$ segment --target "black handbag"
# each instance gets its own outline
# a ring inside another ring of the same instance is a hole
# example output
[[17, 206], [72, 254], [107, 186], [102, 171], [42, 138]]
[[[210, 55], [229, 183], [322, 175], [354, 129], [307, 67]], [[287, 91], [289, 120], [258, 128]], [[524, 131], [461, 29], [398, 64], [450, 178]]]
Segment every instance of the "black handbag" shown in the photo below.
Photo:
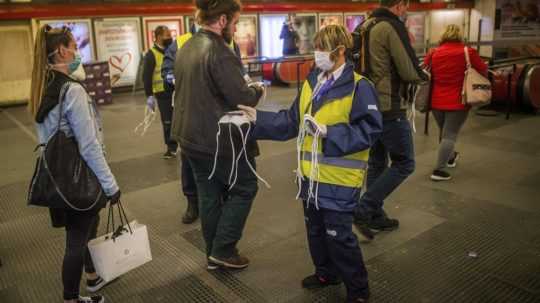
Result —
[[27, 199], [29, 205], [63, 209], [70, 209], [78, 211], [87, 211], [101, 208], [105, 206], [107, 198], [95, 174], [80, 155], [78, 144], [75, 137], [68, 137], [60, 129], [65, 92], [70, 84], [66, 82], [62, 87], [59, 99], [59, 118], [57, 130], [46, 144], [40, 144], [36, 149], [39, 153], [29, 188]]

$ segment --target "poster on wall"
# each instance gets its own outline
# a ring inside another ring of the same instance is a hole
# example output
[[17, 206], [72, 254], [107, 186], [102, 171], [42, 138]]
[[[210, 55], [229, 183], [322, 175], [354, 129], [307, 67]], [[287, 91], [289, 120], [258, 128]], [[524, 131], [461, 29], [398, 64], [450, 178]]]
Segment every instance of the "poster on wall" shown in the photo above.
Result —
[[153, 17], [143, 18], [144, 29], [145, 33], [145, 49], [149, 49], [153, 44], [155, 39], [154, 34], [155, 29], [159, 26], [165, 26], [171, 31], [171, 35], [174, 40], [177, 36], [183, 34], [184, 30], [183, 17], [179, 16], [172, 16], [170, 17]]
[[238, 45], [243, 58], [257, 56], [258, 52], [258, 38], [257, 15], [242, 15], [239, 20], [238, 24], [236, 26], [237, 29], [234, 35], [234, 39]]
[[261, 56], [272, 58], [277, 58], [283, 56], [283, 41], [280, 37], [281, 30], [288, 17], [285, 15], [275, 15], [260, 15], [260, 26]]
[[297, 14], [294, 18], [293, 28], [297, 33], [299, 37], [298, 48], [301, 55], [313, 53], [314, 49], [313, 43], [313, 39], [317, 31], [317, 16], [313, 14]]
[[363, 14], [345, 14], [345, 26], [349, 32], [353, 32], [356, 27], [362, 23], [365, 19], [365, 15]]
[[121, 18], [117, 19], [106, 19], [96, 20], [94, 24], [95, 30], [98, 61], [108, 61], [110, 69], [111, 83], [113, 87], [129, 86], [134, 84], [136, 79], [137, 71], [141, 57], [140, 27], [138, 18]]
[[65, 27], [69, 28], [73, 35], [80, 53], [82, 59], [82, 63], [88, 63], [94, 60], [94, 55], [92, 35], [92, 30], [91, 21], [87, 19], [82, 19], [78, 20], [39, 20], [38, 25], [40, 27], [47, 24], [54, 28], [60, 28]]
[[334, 14], [319, 14], [319, 29], [321, 29], [328, 25], [343, 25], [343, 14], [338, 14], [332, 13]]
[[417, 53], [423, 53], [424, 49], [425, 40], [426, 40], [425, 34], [425, 30], [426, 16], [424, 13], [407, 13], [406, 26], [409, 33], [409, 37], [414, 48]]
[[497, 0], [496, 5], [496, 14], [495, 37], [499, 39], [515, 40], [525, 38], [540, 39], [540, 0]]

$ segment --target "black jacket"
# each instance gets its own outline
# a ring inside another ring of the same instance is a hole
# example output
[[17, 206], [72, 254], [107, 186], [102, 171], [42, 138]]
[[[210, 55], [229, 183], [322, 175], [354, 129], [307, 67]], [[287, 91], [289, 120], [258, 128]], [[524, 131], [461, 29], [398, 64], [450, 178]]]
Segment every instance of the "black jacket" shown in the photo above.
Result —
[[[174, 68], [177, 87], [174, 100], [174, 112], [171, 135], [179, 143], [183, 153], [193, 157], [213, 157], [216, 150], [216, 135], [218, 131], [218, 121], [226, 112], [236, 110], [238, 104], [255, 107], [263, 92], [248, 87], [243, 77], [243, 68], [241, 62], [235, 54], [225, 43], [222, 37], [210, 31], [200, 30], [178, 51]], [[229, 139], [228, 126], [221, 130], [219, 155], [230, 155], [232, 151]], [[258, 148], [255, 140], [249, 140], [247, 146], [248, 156], [258, 156]], [[233, 139], [238, 153], [242, 145], [238, 131], [233, 131]]]

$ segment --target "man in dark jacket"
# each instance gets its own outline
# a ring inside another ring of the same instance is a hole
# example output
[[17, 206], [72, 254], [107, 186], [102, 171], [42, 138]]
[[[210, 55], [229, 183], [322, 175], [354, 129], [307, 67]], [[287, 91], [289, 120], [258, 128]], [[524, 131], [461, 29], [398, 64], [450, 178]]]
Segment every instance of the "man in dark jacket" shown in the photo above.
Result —
[[[400, 18], [405, 17], [408, 6], [408, 0], [380, 0], [380, 7], [372, 12], [371, 16], [362, 25], [362, 41], [363, 53], [361, 65], [361, 72], [373, 81], [379, 96], [379, 107], [383, 117], [383, 132], [379, 140], [375, 142], [370, 151], [369, 166], [367, 181], [367, 190], [360, 200], [355, 217], [359, 229], [367, 238], [373, 238], [372, 230], [395, 230], [399, 224], [398, 220], [388, 218], [382, 207], [385, 199], [414, 171], [415, 167], [413, 141], [411, 128], [407, 118], [408, 101], [405, 97], [405, 93], [409, 84], [424, 81], [426, 77], [419, 67], [418, 61], [409, 39], [408, 31]], [[389, 157], [391, 162], [390, 167], [388, 161]]]
[[167, 149], [163, 156], [166, 160], [175, 157], [177, 148], [177, 143], [170, 139], [170, 134], [172, 115], [172, 93], [164, 88], [164, 82], [161, 76], [161, 68], [163, 63], [165, 50], [172, 42], [170, 30], [165, 26], [158, 26], [154, 31], [155, 42], [152, 48], [148, 50], [144, 58], [143, 73], [143, 81], [146, 97], [147, 95], [147, 105], [151, 110], [155, 110], [156, 102], [159, 107], [160, 114], [163, 128], [164, 138]]
[[[187, 200], [187, 208], [182, 218], [182, 223], [189, 224], [195, 222], [198, 217], [198, 196], [196, 184], [194, 178], [192, 169], [184, 154], [180, 150], [181, 168], [181, 179], [182, 191]], [[161, 73], [165, 83], [164, 84], [165, 90], [170, 92], [174, 91], [175, 86], [174, 79], [174, 67], [177, 51], [181, 49], [186, 42], [189, 41], [198, 30], [198, 26], [194, 23], [191, 27], [189, 32], [183, 35], [179, 35], [174, 43], [171, 44], [166, 50]], [[226, 42], [232, 48], [239, 59], [242, 57], [237, 43], [232, 40]]]
[[[198, 191], [201, 224], [208, 260], [208, 269], [214, 269], [221, 265], [227, 268], [243, 269], [249, 265], [249, 260], [237, 252], [236, 245], [240, 238], [253, 201], [258, 189], [257, 178], [250, 170], [247, 160], [254, 166], [258, 149], [255, 141], [249, 140], [246, 145], [247, 159], [242, 158], [238, 163], [238, 173], [235, 185], [229, 190], [229, 176], [233, 159], [229, 137], [228, 127], [222, 127], [221, 135], [218, 134], [218, 121], [228, 112], [236, 110], [238, 104], [256, 106], [263, 92], [263, 88], [258, 86], [249, 87], [243, 77], [242, 63], [225, 42], [232, 39], [240, 13], [240, 3], [236, 0], [223, 0], [214, 5], [208, 5], [203, 1], [197, 1], [199, 19], [202, 29], [197, 33], [178, 51], [174, 68], [176, 83], [172, 135], [179, 142], [182, 152], [186, 155], [194, 173]], [[237, 130], [232, 132], [232, 143], [238, 152], [242, 147], [242, 141]], [[214, 161], [217, 146], [219, 158]], [[216, 142], [216, 134], [220, 137], [219, 146]], [[213, 174], [213, 163], [217, 163]], [[227, 198], [223, 199], [225, 191]]]

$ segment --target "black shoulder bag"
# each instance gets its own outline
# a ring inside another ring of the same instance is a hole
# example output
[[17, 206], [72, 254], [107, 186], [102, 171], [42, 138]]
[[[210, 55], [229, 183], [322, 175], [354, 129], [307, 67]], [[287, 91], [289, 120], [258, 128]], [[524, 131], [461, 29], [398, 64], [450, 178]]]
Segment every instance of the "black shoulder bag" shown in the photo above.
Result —
[[68, 138], [60, 128], [65, 94], [69, 86], [69, 82], [62, 86], [59, 99], [59, 117], [57, 130], [46, 144], [41, 144], [36, 148], [39, 152], [33, 176], [29, 188], [27, 199], [28, 204], [38, 206], [79, 211], [87, 211], [101, 208], [105, 206], [107, 198], [95, 174], [80, 155], [78, 144], [74, 136]]

